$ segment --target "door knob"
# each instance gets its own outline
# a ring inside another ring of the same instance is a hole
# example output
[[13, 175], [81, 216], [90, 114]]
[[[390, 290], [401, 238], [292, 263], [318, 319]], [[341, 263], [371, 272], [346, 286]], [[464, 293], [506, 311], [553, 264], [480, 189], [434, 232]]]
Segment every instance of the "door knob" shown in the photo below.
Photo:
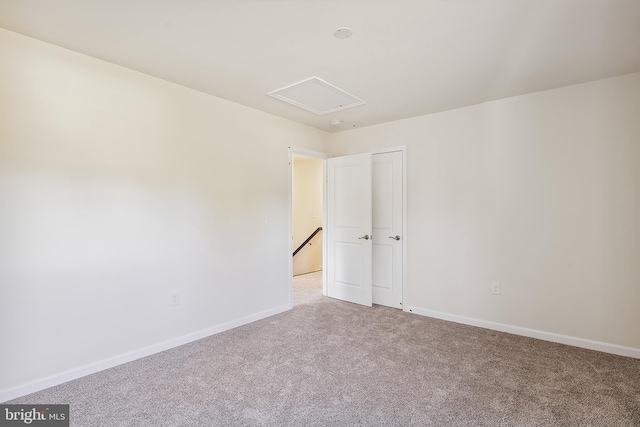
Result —
[[368, 235], [364, 235], [364, 236], [357, 238], [360, 239], [369, 240], [370, 236]]
[[399, 241], [401, 239], [399, 235], [395, 235], [397, 236], [389, 236], [389, 239], [393, 239], [397, 241]]

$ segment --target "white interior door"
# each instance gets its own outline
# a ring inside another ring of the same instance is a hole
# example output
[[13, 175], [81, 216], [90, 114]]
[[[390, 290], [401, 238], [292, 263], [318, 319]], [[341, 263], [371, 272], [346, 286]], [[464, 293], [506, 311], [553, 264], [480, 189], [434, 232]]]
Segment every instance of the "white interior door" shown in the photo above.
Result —
[[403, 246], [402, 242], [403, 226], [403, 154], [399, 151], [385, 153], [374, 154], [372, 161], [373, 213], [373, 236], [374, 234], [372, 253], [373, 258], [372, 287], [372, 297], [373, 303], [402, 309], [402, 291], [403, 273], [402, 268]]
[[368, 153], [327, 159], [327, 271], [327, 296], [372, 307], [372, 155]]

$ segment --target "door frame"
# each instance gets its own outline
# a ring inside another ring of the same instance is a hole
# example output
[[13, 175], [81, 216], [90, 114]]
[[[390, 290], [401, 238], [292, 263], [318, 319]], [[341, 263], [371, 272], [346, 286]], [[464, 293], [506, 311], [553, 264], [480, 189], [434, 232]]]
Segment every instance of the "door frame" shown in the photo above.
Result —
[[322, 267], [322, 278], [322, 292], [325, 297], [327, 293], [326, 285], [327, 281], [326, 274], [327, 245], [326, 236], [327, 225], [326, 221], [327, 215], [327, 200], [326, 183], [327, 179], [326, 170], [326, 160], [329, 156], [325, 153], [297, 147], [289, 146], [288, 149], [288, 231], [289, 235], [288, 242], [288, 251], [289, 255], [288, 270], [289, 292], [289, 307], [293, 308], [293, 211], [293, 158], [295, 154], [322, 160], [322, 225], [323, 229], [322, 238]]
[[386, 147], [370, 151], [372, 155], [389, 153], [394, 152], [402, 152], [402, 286], [402, 311], [408, 311], [406, 303], [405, 305], [407, 282], [407, 242], [408, 234], [407, 219], [408, 215], [407, 206], [407, 148], [406, 144], [401, 146]]
[[[327, 293], [326, 263], [327, 261], [327, 241], [326, 239], [327, 233], [323, 231], [328, 229], [326, 221], [327, 217], [327, 193], [326, 188], [327, 184], [326, 161], [330, 156], [326, 153], [293, 146], [288, 146], [288, 153], [288, 251], [289, 255], [288, 270], [289, 296], [289, 307], [293, 308], [293, 258], [291, 255], [293, 251], [293, 216], [292, 212], [293, 204], [292, 200], [293, 192], [293, 155], [296, 154], [321, 159], [323, 162], [323, 209], [323, 218], [322, 222], [323, 230], [322, 236], [323, 246], [323, 262], [322, 260], [323, 269], [322, 292], [325, 297]], [[407, 242], [408, 238], [407, 183], [407, 145], [401, 145], [376, 149], [369, 152], [373, 155], [399, 151], [402, 152], [402, 166], [403, 205], [402, 248], [403, 253], [402, 260], [402, 310], [408, 312], [406, 301], [408, 253], [407, 250], [408, 246]], [[358, 153], [344, 153], [340, 155], [356, 154]]]

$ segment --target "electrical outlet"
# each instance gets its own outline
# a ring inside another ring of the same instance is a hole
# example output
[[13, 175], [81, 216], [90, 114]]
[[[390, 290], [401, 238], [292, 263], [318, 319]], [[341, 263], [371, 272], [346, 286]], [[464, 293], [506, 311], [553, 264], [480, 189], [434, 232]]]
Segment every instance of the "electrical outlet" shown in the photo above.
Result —
[[500, 295], [501, 293], [501, 286], [500, 282], [494, 281], [495, 282], [491, 282], [491, 293], [494, 295]]
[[179, 293], [174, 293], [170, 295], [170, 306], [178, 306], [180, 303], [180, 297]]

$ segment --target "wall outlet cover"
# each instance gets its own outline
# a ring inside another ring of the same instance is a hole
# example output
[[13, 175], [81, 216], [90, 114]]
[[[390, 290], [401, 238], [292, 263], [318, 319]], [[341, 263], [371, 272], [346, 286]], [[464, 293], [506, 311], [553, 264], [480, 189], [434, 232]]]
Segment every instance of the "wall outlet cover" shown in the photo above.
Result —
[[494, 295], [500, 295], [501, 293], [501, 286], [500, 282], [494, 281], [495, 282], [491, 282], [490, 289], [491, 287], [491, 293]]
[[180, 297], [179, 293], [172, 293], [170, 296], [170, 306], [178, 306], [180, 303]]

